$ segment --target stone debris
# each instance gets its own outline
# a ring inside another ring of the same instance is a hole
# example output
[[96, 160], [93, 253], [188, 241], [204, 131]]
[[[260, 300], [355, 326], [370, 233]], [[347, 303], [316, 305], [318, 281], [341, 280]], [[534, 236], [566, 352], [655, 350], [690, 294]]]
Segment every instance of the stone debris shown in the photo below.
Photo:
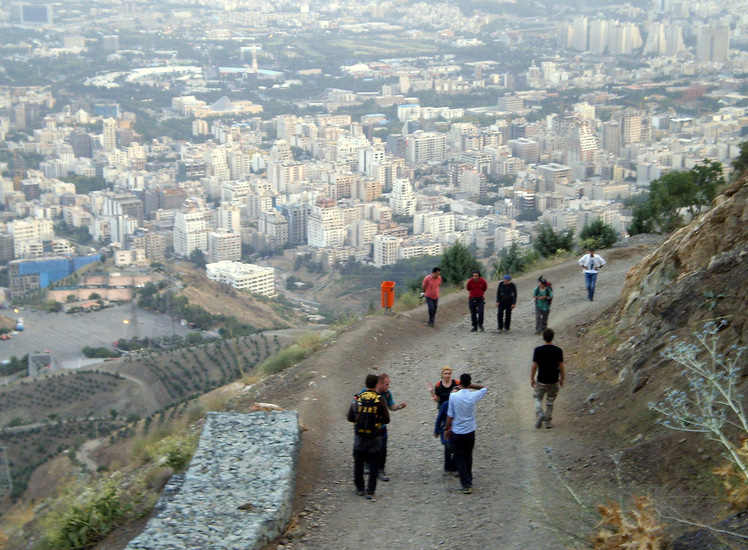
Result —
[[243, 413], [208, 413], [198, 447], [187, 470], [182, 474], [173, 476], [165, 488], [144, 531], [129, 543], [125, 550], [182, 550], [186, 548], [208, 548], [216, 550], [246, 550], [258, 548], [282, 534], [291, 515], [297, 463], [301, 440], [297, 411]]

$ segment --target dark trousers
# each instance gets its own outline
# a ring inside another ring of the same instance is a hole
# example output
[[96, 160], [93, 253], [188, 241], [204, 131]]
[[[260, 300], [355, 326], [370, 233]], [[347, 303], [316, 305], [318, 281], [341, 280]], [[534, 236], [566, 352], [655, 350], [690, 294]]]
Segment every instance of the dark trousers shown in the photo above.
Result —
[[585, 283], [588, 294], [588, 300], [593, 301], [595, 289], [596, 284], [597, 272], [592, 273], [585, 273]]
[[383, 472], [385, 471], [385, 467], [387, 456], [387, 451], [388, 433], [385, 425], [383, 425], [381, 433], [381, 445], [379, 455], [379, 470]]
[[457, 471], [457, 465], [455, 460], [454, 455], [453, 445], [451, 441], [447, 440], [443, 445], [444, 449], [444, 472], [453, 472]]
[[499, 301], [498, 308], [498, 330], [504, 330], [502, 329], [510, 330], [511, 319], [512, 311], [512, 304], [505, 304]]
[[[354, 438], [353, 456], [354, 460], [354, 481], [357, 491], [364, 491], [368, 494], [373, 495], [376, 489], [380, 460], [381, 440], [381, 436], [365, 437], [356, 435]], [[368, 463], [370, 467], [369, 471], [368, 482], [365, 487], [364, 478], [364, 463]]]
[[462, 487], [465, 488], [472, 487], [472, 482], [473, 478], [472, 474], [473, 452], [475, 441], [475, 432], [471, 432], [466, 434], [458, 434], [452, 433], [451, 438], [454, 452], [454, 456]]
[[429, 319], [428, 324], [433, 327], [436, 313], [437, 313], [438, 302], [438, 298], [434, 299], [434, 298], [425, 297], [428, 309]]
[[537, 307], [536, 308], [535, 312], [536, 314], [536, 328], [535, 330], [536, 334], [541, 333], [547, 327], [549, 312], [549, 310], [543, 310]]
[[471, 320], [473, 328], [483, 327], [484, 317], [484, 307], [485, 301], [483, 297], [478, 298], [469, 298], [469, 307], [471, 316]]

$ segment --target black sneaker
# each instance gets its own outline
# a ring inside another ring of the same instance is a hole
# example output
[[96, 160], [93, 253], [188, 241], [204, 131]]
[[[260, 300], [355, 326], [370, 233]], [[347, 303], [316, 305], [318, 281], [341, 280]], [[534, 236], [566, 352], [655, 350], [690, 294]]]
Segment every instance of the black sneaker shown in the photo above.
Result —
[[364, 490], [356, 490], [356, 494], [359, 496], [364, 496], [366, 494]]
[[379, 471], [378, 474], [378, 478], [379, 480], [384, 482], [388, 482], [390, 479], [386, 474], [384, 471]]
[[483, 326], [479, 326], [479, 330], [480, 332], [484, 332], [484, 328]]
[[477, 327], [472, 327], [471, 332], [477, 332], [478, 328], [477, 330]]
[[375, 500], [374, 497], [374, 493], [366, 493], [366, 495], [365, 495], [367, 500]]

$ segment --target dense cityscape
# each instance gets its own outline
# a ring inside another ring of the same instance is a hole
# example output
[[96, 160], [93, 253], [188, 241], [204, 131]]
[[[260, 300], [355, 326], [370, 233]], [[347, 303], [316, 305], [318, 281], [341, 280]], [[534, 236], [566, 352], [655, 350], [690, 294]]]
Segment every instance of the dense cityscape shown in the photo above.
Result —
[[458, 240], [486, 258], [514, 244], [527, 248], [543, 222], [557, 232], [576, 231], [599, 219], [625, 238], [631, 223], [631, 203], [665, 173], [690, 170], [706, 159], [720, 163], [725, 176], [746, 130], [746, 17], [739, 2], [658, 1], [593, 7], [499, 4], [470, 11], [461, 5], [387, 2], [306, 4], [249, 2], [179, 4], [138, 2], [30, 4], [14, 3], [4, 9], [0, 117], [3, 204], [0, 261], [11, 262], [7, 284], [13, 297], [45, 287], [70, 273], [47, 260], [96, 252], [113, 257], [117, 266], [145, 265], [203, 254], [209, 278], [266, 295], [275, 295], [273, 280], [287, 278], [259, 258], [281, 250], [289, 259], [300, 255], [327, 268], [357, 260], [379, 267], [424, 254], [438, 255]]

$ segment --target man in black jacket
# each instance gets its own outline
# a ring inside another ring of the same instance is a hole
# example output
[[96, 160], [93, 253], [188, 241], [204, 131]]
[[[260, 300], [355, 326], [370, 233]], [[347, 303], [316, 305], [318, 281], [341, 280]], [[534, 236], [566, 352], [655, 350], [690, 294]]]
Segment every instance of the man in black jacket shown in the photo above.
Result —
[[[354, 396], [347, 414], [347, 421], [355, 423], [353, 452], [354, 462], [354, 480], [357, 494], [372, 499], [376, 489], [382, 443], [382, 427], [389, 422], [389, 412], [384, 398], [376, 392], [377, 385], [379, 381], [376, 374], [368, 374], [365, 380], [366, 390]], [[364, 462], [371, 464], [368, 483], [364, 485]]]
[[508, 333], [510, 329], [511, 317], [512, 310], [516, 307], [517, 293], [516, 287], [511, 280], [511, 276], [507, 273], [497, 287], [496, 307], [498, 308], [498, 332], [501, 333], [503, 331]]

